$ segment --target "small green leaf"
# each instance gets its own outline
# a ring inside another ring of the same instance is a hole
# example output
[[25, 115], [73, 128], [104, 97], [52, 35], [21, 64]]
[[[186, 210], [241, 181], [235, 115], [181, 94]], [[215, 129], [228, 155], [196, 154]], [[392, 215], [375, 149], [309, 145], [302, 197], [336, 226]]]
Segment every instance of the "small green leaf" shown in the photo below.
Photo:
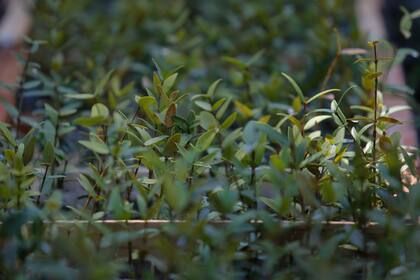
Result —
[[219, 124], [215, 117], [210, 113], [206, 111], [202, 111], [199, 116], [200, 126], [206, 130], [207, 130], [218, 127]]
[[226, 118], [226, 120], [222, 123], [221, 128], [222, 129], [228, 129], [235, 121], [237, 117], [237, 112], [233, 112], [230, 116]]
[[100, 80], [96, 87], [94, 92], [94, 96], [98, 96], [102, 94], [106, 86], [112, 75], [114, 71], [115, 70], [111, 70]]
[[234, 103], [235, 106], [238, 111], [244, 116], [248, 118], [252, 117], [253, 115], [253, 110], [252, 112], [251, 108], [244, 104], [239, 101], [235, 100]]
[[323, 96], [333, 92], [340, 92], [340, 89], [329, 89], [324, 91], [323, 91], [317, 94], [316, 94], [310, 98], [306, 101], [306, 104], [308, 104], [317, 99]]
[[80, 117], [76, 119], [75, 119], [73, 123], [76, 125], [79, 125], [89, 127], [102, 124], [104, 122], [104, 118], [100, 116], [98, 116], [93, 118], [91, 117]]
[[95, 98], [95, 95], [93, 94], [84, 93], [86, 94], [79, 93], [76, 93], [74, 94], [65, 94], [64, 96], [71, 99], [82, 100], [86, 100]]
[[215, 111], [221, 107], [219, 106], [222, 106], [226, 100], [226, 98], [222, 98], [216, 102], [212, 105], [212, 111]]
[[230, 98], [226, 100], [217, 112], [216, 114], [216, 118], [219, 120], [221, 119], [227, 110], [231, 102], [231, 98]]
[[107, 146], [103, 141], [98, 138], [90, 141], [82, 140], [78, 141], [79, 143], [87, 148], [92, 151], [99, 154], [108, 154], [109, 152], [109, 150]]
[[80, 184], [86, 191], [89, 195], [90, 196], [95, 198], [97, 195], [94, 189], [94, 188], [87, 177], [83, 174], [80, 174], [78, 181]]
[[411, 29], [413, 25], [413, 22], [412, 17], [410, 13], [406, 8], [402, 7], [401, 6], [401, 10], [402, 10], [404, 14], [400, 22], [400, 32], [404, 35], [405, 39], [409, 39], [411, 36]]
[[378, 122], [386, 123], [395, 124], [400, 124], [402, 123], [398, 120], [394, 118], [385, 116], [382, 116], [377, 119]]
[[212, 143], [217, 133], [218, 132], [214, 129], [210, 130], [209, 130], [201, 135], [198, 139], [196, 143], [196, 146], [199, 151], [205, 151]]
[[282, 72], [281, 74], [287, 79], [294, 89], [295, 91], [298, 95], [301, 100], [302, 103], [305, 103], [305, 98], [301, 89], [295, 81], [289, 76], [286, 73]]
[[178, 150], [177, 144], [179, 143], [181, 138], [181, 134], [179, 133], [175, 133], [177, 134], [172, 135], [167, 141], [165, 145], [164, 152], [167, 156], [171, 156], [175, 155]]
[[32, 89], [37, 87], [42, 84], [40, 80], [33, 80], [31, 81], [25, 82], [23, 85], [23, 89], [28, 90], [28, 89]]
[[298, 113], [300, 112], [302, 108], [302, 104], [301, 100], [298, 96], [294, 98], [292, 102], [292, 105], [294, 112]]
[[280, 214], [279, 210], [280, 206], [278, 204], [275, 200], [267, 197], [260, 197], [259, 199], [267, 206], [273, 211], [278, 214]]
[[211, 97], [214, 96], [216, 89], [219, 84], [222, 80], [220, 79], [212, 83], [207, 92], [207, 95]]
[[25, 143], [23, 157], [23, 162], [25, 165], [29, 163], [32, 159], [34, 152], [36, 144], [36, 138], [34, 137], [30, 137], [30, 139]]
[[270, 156], [270, 161], [271, 165], [277, 169], [278, 171], [282, 172], [284, 171], [286, 167], [284, 163], [278, 154], [275, 154]]
[[243, 70], [248, 68], [248, 65], [245, 63], [235, 58], [227, 56], [222, 57], [222, 59], [226, 62], [236, 66], [241, 69]]
[[197, 106], [202, 109], [206, 111], [211, 111], [212, 109], [212, 107], [210, 103], [200, 100], [197, 100], [193, 103]]
[[162, 88], [166, 95], [173, 86], [177, 78], [178, 74], [179, 73], [174, 73], [166, 79], [165, 79], [163, 83]]
[[320, 115], [318, 116], [317, 116], [310, 118], [308, 122], [304, 125], [304, 130], [307, 130], [317, 125], [323, 121], [332, 117], [331, 115]]
[[46, 142], [44, 147], [43, 154], [43, 162], [48, 165], [54, 164], [53, 163], [55, 159], [55, 153], [53, 145], [49, 142]]
[[180, 211], [187, 205], [188, 201], [188, 192], [187, 187], [183, 184], [178, 182], [171, 176], [167, 175], [164, 180], [163, 187], [163, 192], [166, 200], [171, 208], [178, 212]]
[[104, 119], [108, 117], [109, 115], [109, 111], [107, 107], [103, 104], [101, 103], [97, 103], [92, 107], [91, 112], [91, 117], [93, 118], [97, 117], [101, 117]]
[[169, 137], [166, 135], [160, 135], [162, 136], [155, 137], [150, 139], [145, 142], [144, 143], [145, 146], [149, 146], [154, 145], [162, 141], [167, 138]]
[[0, 133], [1, 135], [10, 145], [15, 146], [17, 145], [16, 141], [12, 134], [5, 124], [1, 122], [0, 123]]

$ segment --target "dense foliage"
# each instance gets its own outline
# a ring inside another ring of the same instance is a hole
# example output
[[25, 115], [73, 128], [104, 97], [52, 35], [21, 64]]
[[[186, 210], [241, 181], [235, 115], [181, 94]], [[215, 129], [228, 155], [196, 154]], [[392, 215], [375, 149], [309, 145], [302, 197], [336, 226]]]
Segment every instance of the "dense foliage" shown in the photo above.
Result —
[[[45, 1], [36, 1], [37, 19], [31, 39], [27, 40], [30, 55], [21, 57], [25, 70], [17, 90], [18, 106], [9, 106], [12, 124], [0, 123], [0, 194], [1, 240], [0, 275], [4, 278], [76, 279], [114, 279], [120, 277], [154, 279], [241, 278], [264, 279], [415, 279], [419, 277], [419, 245], [420, 186], [405, 179], [417, 176], [414, 162], [418, 154], [401, 146], [398, 133], [386, 134], [387, 128], [400, 124], [391, 114], [408, 108], [402, 106], [387, 108], [382, 101], [380, 77], [390, 64], [401, 62], [407, 51], [398, 52], [394, 60], [377, 58], [376, 49], [388, 45], [374, 41], [365, 47], [351, 22], [350, 1], [225, 1], [71, 1]], [[25, 112], [25, 103], [42, 104], [29, 117]], [[116, 228], [100, 222], [108, 219], [122, 221]], [[157, 227], [154, 220], [170, 220], [168, 224]], [[147, 221], [140, 226], [133, 227], [132, 219]]]

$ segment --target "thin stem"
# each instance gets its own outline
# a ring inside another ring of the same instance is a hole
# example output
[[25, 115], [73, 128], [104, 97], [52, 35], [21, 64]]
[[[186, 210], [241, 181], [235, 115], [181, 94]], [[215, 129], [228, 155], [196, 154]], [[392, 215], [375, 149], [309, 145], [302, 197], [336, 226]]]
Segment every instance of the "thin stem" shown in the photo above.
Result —
[[[153, 179], [154, 174], [153, 169], [149, 169], [148, 172], [148, 179]], [[152, 186], [152, 184], [148, 184], [148, 185], [149, 190]]]
[[[90, 194], [83, 208], [86, 209], [89, 205], [93, 198]], [[97, 182], [96, 181], [93, 187], [94, 190], [96, 195], [98, 195], [98, 193], [97, 192], [101, 190], [98, 187]], [[106, 166], [104, 169], [100, 171], [100, 177], [103, 177], [105, 174], [107, 170]]]
[[[126, 197], [127, 201], [130, 201], [130, 198], [131, 194], [134, 184], [133, 182], [127, 190], [127, 193]], [[141, 161], [140, 159], [137, 167], [135, 170], [134, 175], [135, 179], [137, 179], [137, 176], [140, 168], [141, 162]]]
[[[60, 178], [58, 181], [57, 187], [58, 189], [62, 189], [63, 187], [64, 182], [64, 178]], [[62, 173], [63, 176], [66, 176], [67, 167], [68, 163], [68, 160], [65, 160]]]
[[255, 162], [256, 158], [256, 154], [255, 151], [252, 151], [251, 158], [251, 172], [250, 185], [252, 188], [254, 195], [254, 203], [253, 208], [256, 209], [257, 209], [257, 197], [256, 182], [256, 166]]
[[39, 194], [37, 198], [36, 204], [39, 206], [40, 202], [40, 199], [42, 194], [43, 188], [45, 184], [46, 178], [50, 165], [46, 165], [46, 166], [43, 176], [42, 181], [40, 187]]
[[376, 168], [376, 162], [377, 158], [376, 153], [376, 144], [378, 136], [376, 129], [378, 121], [378, 74], [377, 76], [378, 70], [378, 62], [377, 45], [378, 41], [374, 41], [376, 42], [373, 42], [373, 51], [375, 70], [375, 87], [374, 91], [375, 99], [374, 109], [373, 122], [373, 141], [372, 154], [373, 164], [374, 182], [377, 183], [378, 179], [378, 172]]
[[189, 190], [191, 190], [193, 181], [194, 165], [194, 163], [193, 163], [190, 170], [189, 175], [187, 179], [188, 187]]
[[[374, 60], [374, 69], [375, 73], [374, 86], [374, 113], [373, 134], [373, 147], [372, 152], [373, 164], [375, 171], [375, 175], [376, 173], [376, 162], [377, 158], [376, 152], [377, 132], [377, 120], [378, 100], [378, 78], [376, 74], [378, 71], [378, 66], [377, 47], [377, 41], [373, 42]], [[376, 174], [375, 176], [375, 181], [376, 179]]]
[[336, 37], [336, 41], [337, 47], [335, 56], [328, 68], [327, 73], [323, 81], [322, 85], [321, 90], [325, 90], [329, 81], [331, 78], [334, 70], [339, 59], [341, 55], [341, 51], [342, 47], [341, 46], [341, 42], [339, 34], [337, 29], [335, 29]]

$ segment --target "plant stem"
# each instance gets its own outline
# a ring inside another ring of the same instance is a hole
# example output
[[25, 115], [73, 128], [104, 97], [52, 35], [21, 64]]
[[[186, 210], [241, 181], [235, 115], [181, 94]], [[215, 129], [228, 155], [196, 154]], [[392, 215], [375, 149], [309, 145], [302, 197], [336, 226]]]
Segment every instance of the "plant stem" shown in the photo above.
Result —
[[[89, 195], [83, 208], [86, 209], [89, 205], [90, 203], [93, 198], [93, 197]], [[100, 173], [100, 177], [103, 177], [105, 174], [107, 170], [106, 166], [103, 170], [102, 168], [99, 173]], [[95, 181], [95, 183], [93, 187], [94, 190], [96, 195], [98, 195], [97, 191], [98, 192], [99, 191], [97, 183]]]
[[191, 166], [189, 174], [187, 180], [188, 189], [191, 190], [193, 181], [194, 165], [194, 161]]
[[[376, 152], [377, 132], [377, 120], [378, 100], [378, 79], [377, 75], [375, 75], [374, 84], [374, 114], [373, 135], [373, 145], [372, 154], [374, 167], [376, 167]], [[374, 68], [375, 74], [377, 73], [378, 69], [377, 46], [377, 42], [373, 42], [374, 60]]]
[[253, 191], [254, 195], [254, 203], [253, 208], [256, 209], [257, 209], [257, 198], [256, 181], [255, 183], [256, 177], [256, 169], [255, 160], [256, 156], [255, 151], [252, 151], [251, 156], [251, 172], [250, 185]]
[[331, 78], [336, 65], [341, 55], [341, 51], [342, 47], [341, 46], [341, 42], [339, 34], [337, 29], [335, 29], [336, 37], [336, 53], [334, 58], [328, 68], [327, 73], [323, 81], [321, 88], [322, 91], [325, 90]]
[[46, 179], [46, 178], [50, 165], [46, 165], [46, 166], [43, 176], [42, 181], [41, 183], [39, 192], [40, 192], [38, 197], [37, 198], [36, 204], [39, 206], [40, 202], [40, 200], [42, 193], [43, 189]]
[[378, 177], [378, 175], [376, 165], [377, 158], [376, 151], [377, 134], [378, 104], [378, 74], [377, 76], [378, 70], [378, 66], [377, 45], [378, 41], [374, 41], [373, 43], [374, 59], [374, 69], [375, 73], [374, 86], [374, 114], [373, 135], [373, 143], [372, 154], [374, 173], [374, 180], [376, 184]]
[[[127, 190], [127, 194], [126, 197], [127, 201], [130, 201], [130, 197], [133, 187], [134, 183], [133, 185], [133, 182]], [[136, 180], [137, 178], [137, 177], [141, 163], [141, 161], [140, 159], [137, 167], [134, 172], [134, 176]]]
[[[62, 189], [63, 187], [64, 182], [64, 178], [60, 178], [58, 181], [57, 186], [58, 189]], [[67, 168], [68, 162], [68, 160], [65, 160], [64, 163], [62, 175], [65, 176]]]

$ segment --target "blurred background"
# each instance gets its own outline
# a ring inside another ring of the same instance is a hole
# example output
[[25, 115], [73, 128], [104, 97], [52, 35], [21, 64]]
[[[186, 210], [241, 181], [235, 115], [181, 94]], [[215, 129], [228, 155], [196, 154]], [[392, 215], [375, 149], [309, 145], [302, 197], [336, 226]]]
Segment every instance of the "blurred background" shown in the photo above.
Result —
[[[389, 0], [349, 1], [344, 0], [294, 1], [287, 0], [263, 1], [217, 0], [212, 1], [196, 0], [151, 1], [143, 0], [98, 1], [44, 0], [31, 1], [19, 0], [1, 0], [0, 10], [2, 15], [0, 36], [3, 48], [0, 70], [0, 78], [5, 84], [16, 82], [28, 51], [19, 52], [21, 62], [13, 61], [10, 49], [17, 51], [19, 47], [31, 45], [30, 58], [38, 70], [26, 73], [29, 78], [37, 79], [41, 76], [60, 86], [57, 91], [68, 92], [91, 92], [94, 84], [110, 70], [115, 68], [120, 84], [135, 80], [134, 87], [140, 92], [150, 85], [148, 78], [158, 65], [166, 72], [179, 68], [183, 76], [181, 89], [196, 92], [206, 89], [211, 82], [220, 78], [224, 81], [221, 95], [240, 100], [244, 103], [251, 102], [261, 108], [261, 115], [287, 109], [291, 101], [290, 92], [285, 90], [281, 72], [292, 73], [304, 91], [309, 95], [329, 87], [347, 88], [359, 82], [363, 70], [354, 62], [360, 52], [355, 48], [365, 48], [368, 39], [388, 40], [380, 45], [385, 55], [396, 56], [397, 64], [403, 64], [408, 87], [404, 82], [402, 71], [394, 71], [388, 87], [383, 89], [397, 96], [391, 103], [404, 103], [407, 97], [412, 107], [417, 108], [415, 93], [418, 88], [419, 60], [417, 56], [419, 21], [413, 12], [420, 8], [417, 0], [393, 1]], [[42, 106], [44, 100], [51, 99], [51, 90], [43, 84], [26, 89], [22, 94], [24, 111], [35, 111]], [[370, 94], [362, 90], [355, 90], [355, 94], [346, 95], [347, 104], [369, 104]], [[19, 97], [3, 91], [2, 95], [13, 105]], [[31, 44], [18, 42], [24, 33], [33, 40]], [[407, 144], [416, 145], [412, 133], [408, 137]], [[407, 113], [400, 118], [408, 121], [412, 117]], [[414, 129], [408, 127], [405, 134]], [[250, 92], [244, 97], [244, 90]], [[124, 102], [117, 106], [123, 108]], [[1, 117], [4, 121], [6, 112]]]

